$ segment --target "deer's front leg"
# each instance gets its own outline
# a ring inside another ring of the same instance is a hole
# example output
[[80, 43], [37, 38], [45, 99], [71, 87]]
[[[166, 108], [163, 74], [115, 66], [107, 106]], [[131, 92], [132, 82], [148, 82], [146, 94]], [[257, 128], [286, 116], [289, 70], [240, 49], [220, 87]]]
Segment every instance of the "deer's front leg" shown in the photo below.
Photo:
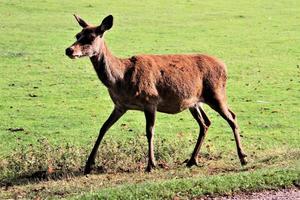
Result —
[[90, 173], [95, 162], [95, 158], [100, 144], [105, 134], [112, 125], [126, 112], [126, 110], [117, 108], [114, 108], [114, 109], [109, 117], [105, 122], [101, 128], [99, 134], [99, 135], [92, 150], [88, 159], [85, 167], [84, 174], [88, 174]]
[[154, 131], [155, 117], [156, 111], [155, 109], [151, 110], [152, 111], [146, 110], [144, 111], [146, 120], [146, 134], [148, 142], [148, 164], [146, 170], [148, 172], [150, 172], [156, 165], [154, 155], [153, 139]]

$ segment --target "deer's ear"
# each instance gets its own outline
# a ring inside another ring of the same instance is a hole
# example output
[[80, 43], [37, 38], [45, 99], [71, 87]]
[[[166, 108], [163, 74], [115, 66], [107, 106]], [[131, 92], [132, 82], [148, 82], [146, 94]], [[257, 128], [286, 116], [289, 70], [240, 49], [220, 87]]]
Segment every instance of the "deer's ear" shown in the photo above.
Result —
[[97, 27], [97, 32], [98, 34], [102, 34], [106, 31], [110, 29], [113, 25], [113, 16], [111, 15], [107, 15], [109, 16], [105, 17], [100, 25], [100, 26]]
[[84, 28], [88, 26], [88, 23], [87, 23], [77, 15], [75, 13], [74, 16], [77, 21], [82, 28]]

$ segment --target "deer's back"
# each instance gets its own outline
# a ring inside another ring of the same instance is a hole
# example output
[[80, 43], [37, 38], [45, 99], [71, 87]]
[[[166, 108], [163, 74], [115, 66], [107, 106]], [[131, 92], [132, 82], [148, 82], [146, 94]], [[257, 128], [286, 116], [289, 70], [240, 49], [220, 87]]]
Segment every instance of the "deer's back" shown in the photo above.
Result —
[[[226, 80], [226, 67], [222, 62], [210, 56], [198, 54], [193, 55], [141, 55], [132, 57], [125, 76], [124, 82], [120, 84], [123, 89], [123, 93], [118, 95], [127, 98], [127, 102], [135, 109], [144, 109], [143, 106], [153, 105], [157, 105], [158, 111], [169, 113], [176, 113], [194, 105], [196, 103], [205, 101], [206, 96], [211, 94], [206, 93], [208, 91], [212, 92], [220, 87], [224, 87]], [[112, 97], [118, 94], [111, 94]]]

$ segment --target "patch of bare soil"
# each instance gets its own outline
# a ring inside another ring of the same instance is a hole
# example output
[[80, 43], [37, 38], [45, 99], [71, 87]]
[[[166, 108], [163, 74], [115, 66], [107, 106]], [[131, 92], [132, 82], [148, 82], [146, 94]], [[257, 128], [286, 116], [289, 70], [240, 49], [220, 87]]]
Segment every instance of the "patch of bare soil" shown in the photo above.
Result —
[[232, 196], [213, 197], [209, 197], [201, 198], [199, 199], [208, 200], [300, 200], [300, 188], [290, 188], [288, 189], [273, 190], [258, 192], [244, 193], [236, 194]]

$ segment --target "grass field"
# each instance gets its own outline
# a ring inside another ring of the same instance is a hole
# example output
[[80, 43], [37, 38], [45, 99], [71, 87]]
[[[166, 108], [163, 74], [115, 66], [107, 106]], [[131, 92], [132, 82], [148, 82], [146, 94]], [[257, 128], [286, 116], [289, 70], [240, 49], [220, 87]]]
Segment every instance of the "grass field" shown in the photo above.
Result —
[[[167, 198], [175, 197], [190, 198], [205, 195], [229, 194], [238, 191], [266, 189], [299, 185], [300, 173], [300, 35], [300, 2], [296, 0], [281, 1], [261, 0], [228, 2], [219, 0], [207, 1], [190, 0], [186, 1], [87, 1], [36, 1], [0, 0], [0, 117], [0, 199], [5, 198], [63, 197], [92, 199], [96, 197], [117, 198], [124, 197], [144, 199]], [[212, 123], [200, 154], [201, 167], [187, 169], [180, 163], [190, 156], [198, 135], [198, 127], [188, 110], [176, 115], [158, 114], [155, 137], [155, 152], [160, 168], [149, 174], [143, 172], [146, 162], [147, 145], [144, 130], [144, 116], [142, 112], [130, 111], [109, 130], [100, 149], [96, 162], [97, 171], [89, 177], [81, 176], [80, 172], [96, 138], [100, 127], [112, 110], [113, 106], [106, 89], [99, 81], [88, 59], [71, 60], [64, 55], [64, 49], [75, 41], [74, 35], [81, 30], [71, 15], [77, 13], [91, 23], [98, 24], [107, 14], [113, 14], [115, 18], [114, 28], [106, 34], [106, 42], [114, 54], [123, 57], [144, 53], [157, 54], [192, 53], [199, 52], [214, 55], [222, 59], [228, 66], [229, 76], [227, 91], [230, 106], [237, 114], [244, 147], [250, 163], [244, 168], [239, 165], [232, 133], [226, 122], [208, 107], [204, 107]]]

